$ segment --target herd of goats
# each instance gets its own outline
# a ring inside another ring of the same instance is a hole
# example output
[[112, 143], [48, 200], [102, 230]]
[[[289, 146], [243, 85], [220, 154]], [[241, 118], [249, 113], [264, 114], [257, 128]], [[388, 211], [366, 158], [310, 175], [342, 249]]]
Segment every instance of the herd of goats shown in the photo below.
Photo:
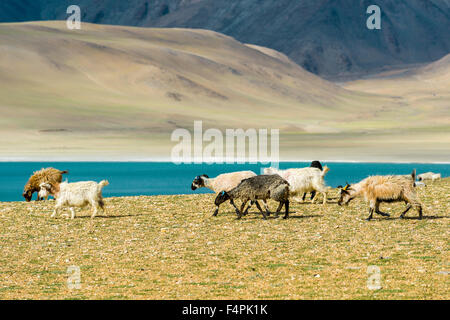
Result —
[[[265, 219], [271, 214], [266, 200], [271, 199], [279, 203], [275, 216], [285, 207], [284, 219], [289, 218], [289, 198], [300, 202], [305, 201], [306, 193], [310, 193], [313, 204], [320, 193], [323, 197], [323, 205], [327, 200], [327, 192], [330, 188], [325, 185], [324, 177], [330, 169], [326, 166], [322, 167], [320, 161], [313, 161], [310, 167], [281, 170], [273, 168], [264, 168], [264, 175], [257, 175], [251, 171], [242, 171], [222, 174], [214, 178], [210, 178], [206, 175], [196, 176], [191, 185], [192, 190], [205, 187], [217, 193], [215, 200], [216, 209], [213, 215], [217, 215], [221, 204], [228, 201], [234, 206], [238, 219], [247, 214], [251, 206], [255, 204]], [[101, 190], [110, 183], [105, 180], [100, 182], [88, 181], [72, 183], [62, 182], [62, 176], [69, 172], [51, 168], [47, 168], [33, 173], [24, 188], [23, 196], [27, 201], [31, 201], [33, 194], [38, 193], [37, 200], [47, 199], [50, 195], [54, 197], [56, 201], [55, 209], [51, 217], [55, 217], [57, 213], [65, 207], [69, 208], [72, 220], [75, 216], [74, 207], [84, 207], [89, 205], [93, 208], [92, 219], [102, 208], [103, 215], [107, 215], [106, 209]], [[340, 191], [339, 205], [346, 205], [357, 197], [363, 197], [369, 204], [369, 216], [366, 220], [371, 220], [374, 212], [387, 218], [389, 214], [380, 211], [380, 204], [384, 202], [405, 202], [406, 208], [401, 215], [401, 219], [413, 207], [417, 209], [420, 220], [422, 216], [422, 205], [417, 196], [415, 187], [424, 182], [416, 182], [416, 171], [409, 175], [371, 176], [353, 185], [347, 184], [339, 187]], [[429, 172], [417, 176], [419, 181], [440, 179], [441, 175]], [[238, 198], [242, 203], [239, 209], [235, 203]], [[258, 200], [264, 203], [264, 211]]]

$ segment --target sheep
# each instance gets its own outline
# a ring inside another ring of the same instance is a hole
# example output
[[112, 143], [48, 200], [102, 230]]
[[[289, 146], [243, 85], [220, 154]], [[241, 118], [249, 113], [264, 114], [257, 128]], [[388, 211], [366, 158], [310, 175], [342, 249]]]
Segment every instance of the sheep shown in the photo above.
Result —
[[385, 217], [389, 217], [390, 215], [380, 211], [379, 207], [381, 202], [399, 202], [404, 201], [407, 206], [403, 213], [399, 216], [403, 219], [405, 215], [413, 206], [416, 207], [419, 213], [419, 219], [422, 219], [422, 206], [417, 197], [414, 183], [416, 175], [415, 170], [411, 174], [412, 179], [401, 176], [372, 176], [365, 179], [354, 185], [350, 185], [347, 183], [345, 187], [341, 189], [338, 205], [347, 205], [350, 201], [359, 196], [363, 196], [368, 203], [369, 201], [369, 217], [365, 220], [369, 221], [372, 219], [374, 210], [378, 214]]
[[[322, 172], [319, 168], [308, 168], [280, 170], [273, 168], [264, 168], [264, 174], [277, 174], [289, 182], [290, 188], [290, 195], [297, 201], [303, 201], [299, 197], [308, 192], [317, 191], [323, 194], [323, 204], [326, 204], [328, 187], [327, 189], [324, 181], [324, 177], [330, 169], [325, 165]], [[311, 202], [314, 203], [317, 197], [317, 193]]]
[[441, 174], [439, 174], [431, 172], [426, 172], [428, 173], [419, 174], [417, 177], [419, 181], [431, 180], [433, 181], [441, 179]]
[[[51, 168], [45, 168], [47, 169], [42, 169], [33, 173], [33, 174], [29, 179], [24, 188], [23, 196], [27, 202], [31, 201], [34, 192], [39, 192], [41, 183], [45, 183], [54, 184], [58, 184], [62, 182], [62, 174], [68, 174], [68, 171], [62, 171], [57, 169]], [[41, 198], [38, 194], [37, 201], [41, 200]]]
[[[214, 178], [209, 178], [209, 176], [205, 174], [195, 177], [191, 185], [191, 189], [195, 190], [199, 188], [205, 187], [211, 190], [217, 194], [222, 191], [229, 191], [237, 186], [244, 179], [256, 176], [255, 172], [249, 171], [241, 171], [235, 172], [222, 174]], [[217, 206], [215, 212], [214, 210], [213, 216], [217, 216], [219, 210], [219, 206]], [[265, 207], [268, 212], [267, 203], [264, 200]]]
[[106, 217], [107, 211], [103, 200], [102, 189], [110, 183], [106, 180], [104, 180], [99, 183], [93, 181], [89, 181], [73, 183], [69, 183], [65, 182], [55, 186], [47, 183], [42, 184], [41, 188], [46, 190], [49, 194], [54, 194], [56, 198], [56, 206], [51, 218], [55, 217], [59, 210], [66, 206], [71, 210], [71, 219], [74, 219], [75, 215], [74, 207], [84, 207], [90, 204], [93, 209], [93, 212], [91, 218], [95, 217], [100, 207]]
[[283, 219], [287, 219], [289, 215], [289, 183], [284, 179], [278, 175], [260, 175], [245, 179], [236, 187], [229, 191], [223, 191], [218, 194], [215, 200], [215, 205], [218, 206], [229, 199], [235, 209], [239, 220], [243, 215], [242, 211], [237, 208], [234, 202], [235, 199], [241, 199], [245, 205], [249, 200], [255, 202], [264, 219], [267, 219], [267, 215], [261, 208], [257, 200], [263, 200], [272, 199], [279, 202], [279, 206], [276, 212], [276, 217], [277, 217], [284, 204], [286, 212]]
[[439, 180], [441, 179], [441, 174], [433, 174], [432, 177], [432, 181]]
[[[321, 161], [314, 160], [316, 161], [312, 161], [312, 163], [310, 165], [311, 168], [317, 168], [323, 171], [323, 168], [320, 162]], [[311, 194], [311, 198], [309, 199], [313, 200], [315, 198], [316, 192], [317, 191], [312, 191]], [[304, 193], [302, 199], [304, 203], [307, 193]]]

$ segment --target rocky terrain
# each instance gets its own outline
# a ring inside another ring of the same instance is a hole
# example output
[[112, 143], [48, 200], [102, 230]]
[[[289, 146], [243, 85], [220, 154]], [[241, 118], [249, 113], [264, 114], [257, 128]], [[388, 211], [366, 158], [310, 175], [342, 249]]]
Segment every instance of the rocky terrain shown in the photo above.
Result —
[[[307, 70], [329, 79], [359, 78], [365, 75], [413, 64], [427, 63], [441, 58], [450, 52], [450, 2], [446, 0], [384, 0], [376, 2], [382, 9], [382, 30], [370, 30], [366, 29], [366, 8], [374, 2], [370, 0], [352, 1], [328, 0], [315, 1], [301, 0], [244, 0], [240, 1], [218, 0], [135, 0], [125, 1], [105, 0], [101, 1], [81, 0], [78, 2], [82, 12], [82, 21], [94, 23], [152, 27], [176, 27], [209, 29], [229, 35], [242, 42], [268, 47], [284, 53]], [[74, 1], [66, 0], [3, 0], [0, 4], [0, 22], [16, 22], [21, 21], [67, 19], [66, 9]]]

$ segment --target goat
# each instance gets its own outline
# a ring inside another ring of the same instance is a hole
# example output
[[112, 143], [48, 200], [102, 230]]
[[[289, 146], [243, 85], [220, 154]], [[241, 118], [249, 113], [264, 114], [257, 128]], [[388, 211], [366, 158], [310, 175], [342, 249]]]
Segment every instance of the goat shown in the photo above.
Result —
[[[191, 185], [191, 189], [195, 190], [199, 188], [205, 187], [211, 190], [217, 194], [222, 191], [229, 191], [237, 186], [244, 179], [256, 176], [255, 172], [249, 171], [241, 171], [235, 172], [222, 174], [214, 178], [209, 178], [209, 176], [205, 174], [195, 177]], [[214, 212], [213, 216], [217, 216], [219, 209], [219, 205]], [[265, 207], [268, 212], [267, 203], [264, 200]]]
[[367, 203], [369, 201], [369, 217], [365, 220], [369, 221], [372, 219], [374, 211], [381, 216], [389, 217], [390, 215], [380, 211], [379, 207], [381, 202], [399, 202], [404, 201], [407, 206], [406, 210], [399, 216], [403, 219], [405, 215], [413, 206], [417, 208], [419, 213], [419, 219], [422, 219], [422, 206], [417, 197], [414, 186], [416, 172], [414, 170], [411, 175], [412, 179], [401, 176], [372, 176], [365, 179], [354, 185], [350, 185], [347, 183], [345, 187], [341, 189], [338, 205], [347, 205], [350, 201], [359, 196], [363, 196]]
[[41, 185], [41, 189], [45, 189], [47, 193], [54, 194], [56, 198], [56, 204], [55, 209], [51, 217], [55, 217], [59, 210], [66, 206], [71, 210], [71, 219], [74, 219], [75, 215], [74, 207], [84, 207], [89, 205], [93, 208], [93, 212], [91, 218], [95, 217], [100, 207], [106, 217], [107, 211], [103, 200], [102, 189], [110, 183], [106, 180], [104, 180], [99, 183], [93, 181], [89, 181], [73, 183], [69, 183], [65, 182], [55, 186], [45, 183]]
[[[42, 169], [33, 173], [33, 175], [29, 179], [24, 188], [23, 196], [27, 202], [31, 201], [34, 192], [39, 192], [41, 183], [45, 183], [54, 184], [58, 184], [62, 182], [62, 175], [68, 173], [68, 171], [62, 171], [57, 169], [51, 168], [45, 168], [47, 169]], [[37, 201], [42, 200], [38, 193]]]
[[267, 215], [261, 208], [257, 200], [263, 200], [272, 199], [279, 202], [279, 206], [276, 212], [276, 217], [277, 217], [284, 204], [286, 210], [284, 219], [287, 219], [289, 215], [289, 183], [278, 175], [261, 175], [245, 179], [236, 187], [229, 191], [223, 191], [218, 194], [215, 200], [215, 205], [218, 206], [229, 199], [235, 209], [239, 220], [243, 215], [242, 211], [237, 208], [234, 202], [235, 199], [241, 199], [245, 205], [249, 200], [255, 202], [264, 219], [267, 219]]
[[[303, 200], [298, 196], [303, 196], [304, 193], [315, 191], [322, 193], [323, 197], [323, 204], [325, 204], [327, 199], [327, 188], [324, 181], [324, 177], [330, 169], [325, 165], [322, 172], [319, 168], [310, 168], [293, 169], [281, 170], [273, 168], [265, 168], [264, 171], [265, 174], [277, 174], [289, 182], [290, 188], [290, 195], [294, 197], [296, 200], [301, 202]], [[317, 197], [317, 193], [311, 202], [314, 203]]]

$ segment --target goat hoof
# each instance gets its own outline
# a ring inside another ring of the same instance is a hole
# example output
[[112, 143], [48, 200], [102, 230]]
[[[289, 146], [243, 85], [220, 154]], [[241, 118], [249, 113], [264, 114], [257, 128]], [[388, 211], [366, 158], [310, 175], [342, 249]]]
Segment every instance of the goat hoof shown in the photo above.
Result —
[[369, 218], [364, 219], [367, 221], [371, 221], [371, 219]]

